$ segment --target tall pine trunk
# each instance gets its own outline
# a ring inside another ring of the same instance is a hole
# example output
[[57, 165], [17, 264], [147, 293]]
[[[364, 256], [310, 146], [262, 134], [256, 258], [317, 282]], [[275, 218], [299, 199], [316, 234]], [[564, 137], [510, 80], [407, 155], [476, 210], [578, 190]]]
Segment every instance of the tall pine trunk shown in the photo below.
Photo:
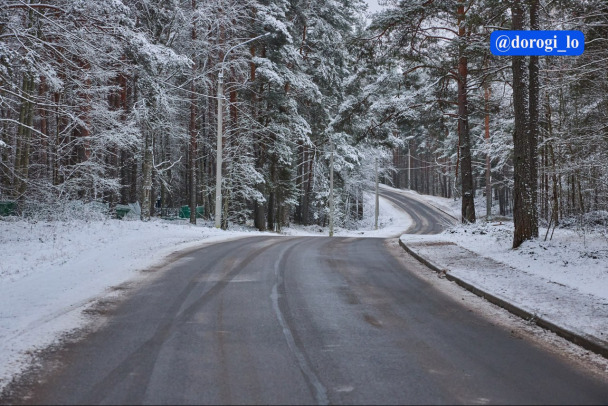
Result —
[[[534, 222], [535, 216], [532, 194], [530, 158], [530, 145], [528, 133], [528, 118], [527, 111], [529, 106], [528, 101], [525, 56], [512, 56], [513, 86], [514, 121], [515, 121], [513, 137], [514, 148], [513, 152], [514, 168], [514, 206], [513, 210], [514, 228], [513, 248], [519, 247], [524, 241], [533, 238], [535, 229]], [[514, 0], [512, 4], [512, 30], [523, 30], [524, 15], [521, 0]]]
[[31, 140], [31, 129], [33, 125], [34, 106], [30, 100], [33, 100], [34, 78], [29, 74], [24, 74], [22, 86], [23, 101], [21, 105], [19, 119], [19, 125], [17, 131], [16, 168], [15, 175], [16, 197], [21, 200], [25, 200], [25, 194], [27, 190], [28, 184], [30, 160]]
[[468, 68], [468, 60], [465, 54], [466, 50], [466, 30], [464, 22], [465, 18], [465, 7], [464, 0], [460, 0], [457, 9], [459, 32], [458, 30], [459, 41], [458, 80], [458, 124], [461, 155], [461, 167], [462, 197], [461, 218], [463, 223], [474, 223], [476, 219], [474, 203], [474, 192], [472, 168], [471, 145], [468, 118], [468, 105], [467, 90]]
[[[537, 206], [538, 196], [538, 149], [539, 127], [539, 56], [530, 56], [529, 67], [529, 114], [528, 131], [530, 155], [529, 158], [530, 165], [529, 180], [529, 185], [531, 189], [531, 237], [538, 237], [538, 210]], [[530, 26], [531, 30], [539, 30], [539, 0], [530, 0]]]
[[489, 110], [490, 92], [490, 88], [488, 83], [484, 81], [484, 137], [487, 149], [486, 156], [485, 182], [486, 198], [486, 217], [488, 221], [491, 219], [492, 203], [491, 167], [490, 144], [490, 114]]

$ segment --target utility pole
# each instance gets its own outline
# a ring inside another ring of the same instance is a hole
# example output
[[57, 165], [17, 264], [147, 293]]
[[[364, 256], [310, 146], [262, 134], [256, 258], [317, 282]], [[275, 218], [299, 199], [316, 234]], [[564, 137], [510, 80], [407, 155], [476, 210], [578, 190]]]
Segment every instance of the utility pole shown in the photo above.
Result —
[[411, 159], [409, 142], [408, 140], [408, 190], [411, 190]]
[[329, 224], [329, 236], [333, 238], [334, 230], [334, 198], [333, 194], [334, 172], [334, 148], [333, 143], [331, 140], [330, 143], [331, 152], [330, 159], [330, 188], [329, 203], [330, 207]]
[[264, 34], [235, 45], [228, 50], [224, 56], [220, 65], [220, 71], [218, 75], [218, 91], [217, 96], [218, 102], [217, 125], [217, 141], [216, 172], [216, 188], [215, 211], [215, 228], [221, 228], [222, 201], [221, 191], [222, 175], [222, 152], [223, 143], [222, 139], [223, 135], [223, 113], [222, 109], [223, 93], [223, 78], [224, 64], [229, 53], [236, 48], [253, 41], [272, 34], [268, 32]]
[[378, 228], [379, 206], [379, 185], [378, 164], [378, 160], [376, 157], [375, 162], [375, 224], [374, 229], [377, 230]]
[[219, 73], [218, 78], [218, 88], [217, 97], [218, 101], [217, 124], [217, 142], [216, 149], [217, 153], [216, 160], [216, 189], [215, 212], [215, 228], [221, 228], [221, 202], [222, 198], [221, 193], [222, 171], [222, 158], [223, 150], [222, 152], [223, 142], [222, 138], [223, 130], [223, 112], [222, 108], [223, 90], [223, 65], [222, 69]]

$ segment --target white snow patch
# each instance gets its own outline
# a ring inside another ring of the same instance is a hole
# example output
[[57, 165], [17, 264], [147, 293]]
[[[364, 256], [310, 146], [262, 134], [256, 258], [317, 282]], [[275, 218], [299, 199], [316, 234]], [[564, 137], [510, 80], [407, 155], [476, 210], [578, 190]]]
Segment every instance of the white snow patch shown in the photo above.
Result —
[[[174, 252], [214, 242], [258, 234], [244, 228], [240, 231], [225, 231], [203, 226], [192, 226], [183, 220], [175, 221], [154, 220], [146, 222], [124, 220], [48, 222], [6, 218], [0, 222], [0, 342], [0, 390], [30, 362], [35, 351], [51, 345], [63, 334], [84, 325], [86, 321], [81, 312], [98, 299], [112, 294], [111, 288], [127, 282], [135, 282], [143, 277], [140, 271], [152, 267]], [[411, 220], [385, 199], [380, 199], [379, 230], [374, 230], [374, 203], [372, 194], [366, 194], [364, 218], [361, 222], [361, 230], [335, 229], [335, 236], [397, 237], [410, 226]], [[328, 236], [328, 228], [311, 226], [286, 228], [282, 234]]]
[[[375, 194], [371, 193], [364, 193], [364, 208], [363, 219], [359, 222], [357, 230], [351, 230], [339, 227], [334, 227], [334, 236], [341, 237], [362, 237], [385, 238], [396, 238], [411, 226], [412, 222], [411, 218], [405, 213], [394, 205], [388, 200], [380, 196], [379, 204], [378, 228], [376, 231], [374, 218], [375, 206]], [[293, 236], [329, 236], [329, 227], [324, 227], [312, 225], [310, 226], [293, 226], [282, 229], [282, 234]]]
[[192, 226], [185, 221], [168, 221], [154, 220], [149, 222], [110, 220], [98, 221], [36, 222], [0, 220], [0, 389], [8, 383], [12, 376], [20, 372], [30, 360], [33, 352], [51, 345], [63, 334], [83, 325], [85, 321], [82, 311], [96, 300], [111, 294], [111, 287], [143, 278], [141, 271], [160, 263], [162, 259], [174, 252], [204, 244], [238, 237], [255, 235], [250, 232], [223, 231], [208, 227]]
[[438, 197], [436, 196], [424, 195], [412, 190], [397, 189], [386, 185], [380, 185], [381, 189], [384, 189], [402, 194], [410, 198], [412, 198], [432, 206], [454, 218], [459, 219], [461, 215], [460, 208], [461, 200]]
[[[113, 294], [110, 288], [126, 282], [136, 282], [143, 278], [141, 270], [153, 267], [173, 252], [227, 239], [256, 235], [252, 230], [224, 231], [209, 226], [191, 226], [185, 221], [168, 221], [154, 220], [149, 222], [109, 220], [103, 221], [35, 222], [5, 218], [0, 224], [0, 390], [32, 360], [32, 353], [53, 343], [63, 334], [81, 326], [86, 322], [82, 310], [100, 298]], [[522, 277], [532, 277], [545, 282], [546, 286], [565, 287], [571, 296], [559, 299], [560, 315], [569, 323], [596, 332], [601, 329], [608, 313], [608, 246], [605, 233], [582, 233], [557, 229], [551, 241], [538, 240], [525, 243], [517, 250], [511, 249], [512, 223], [480, 223], [469, 227], [457, 226], [442, 234], [433, 236], [402, 236], [403, 239], [415, 238], [419, 241], [441, 241], [454, 243], [480, 255], [509, 266], [509, 272], [489, 271], [475, 267], [475, 258], [471, 257], [467, 268], [458, 270], [460, 276], [475, 284], [483, 284], [498, 296], [523, 300], [526, 307], [544, 314], [542, 298], [533, 291], [522, 293], [526, 286], [519, 283]], [[374, 230], [374, 195], [368, 192], [365, 196], [364, 217], [357, 230], [335, 229], [335, 236], [388, 238], [398, 236], [410, 227], [412, 220], [387, 200], [380, 198], [379, 230]], [[399, 191], [459, 218], [459, 201], [427, 196], [408, 191]], [[583, 317], [566, 304], [580, 297], [594, 298], [593, 305], [598, 317]], [[328, 236], [328, 227], [286, 227], [282, 234]]]
[[[556, 228], [551, 239], [545, 240], [546, 228], [540, 228], [540, 238], [525, 242], [517, 249], [512, 249], [513, 235], [513, 221], [489, 221], [479, 219], [474, 225], [457, 225], [437, 235], [401, 235], [401, 241], [442, 269], [449, 270], [451, 274], [493, 295], [516, 305], [538, 316], [542, 316], [563, 327], [583, 335], [593, 336], [608, 343], [608, 257], [608, 238], [605, 231], [587, 231]], [[412, 192], [389, 188], [428, 203], [459, 218], [460, 201], [423, 195]]]
[[[436, 239], [457, 244], [477, 254], [508, 265], [521, 271], [576, 289], [586, 294], [592, 294], [608, 300], [608, 233], [556, 228], [551, 239], [543, 240], [548, 229], [541, 227], [539, 231], [540, 238], [525, 242], [517, 249], [512, 249], [513, 233], [513, 221], [487, 221], [482, 218], [474, 225], [457, 225], [436, 236], [416, 236], [415, 238], [430, 240]], [[390, 190], [396, 191], [425, 202], [457, 218], [460, 218], [460, 201], [433, 196], [421, 195], [416, 192], [384, 187]], [[409, 239], [415, 237], [403, 237]]]

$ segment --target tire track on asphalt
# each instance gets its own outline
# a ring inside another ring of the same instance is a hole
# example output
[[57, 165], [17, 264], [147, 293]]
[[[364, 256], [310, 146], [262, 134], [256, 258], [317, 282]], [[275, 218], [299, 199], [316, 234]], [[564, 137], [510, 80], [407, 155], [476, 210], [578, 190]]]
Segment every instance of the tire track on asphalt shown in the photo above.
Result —
[[[279, 239], [261, 241], [267, 246], [256, 248], [254, 252], [239, 261], [231, 261], [225, 269], [230, 269], [221, 280], [217, 282], [209, 289], [202, 293], [201, 297], [180, 313], [180, 309], [196, 287], [200, 285], [199, 274], [195, 275], [172, 303], [165, 315], [162, 322], [152, 337], [147, 340], [136, 350], [111, 371], [91, 389], [85, 403], [101, 404], [107, 397], [107, 388], [117, 386], [131, 376], [137, 381], [131, 384], [127, 397], [123, 400], [127, 404], [142, 403], [152, 375], [156, 361], [164, 344], [175, 328], [185, 322], [220, 292], [253, 260], [258, 256], [282, 240]], [[244, 241], [237, 249], [250, 244], [252, 241]], [[258, 241], [255, 245], [261, 245]]]
[[330, 404], [326, 389], [313, 369], [307, 356], [305, 350], [293, 328], [291, 328], [289, 321], [286, 315], [290, 314], [287, 301], [283, 275], [285, 271], [287, 263], [287, 259], [294, 249], [305, 242], [312, 241], [310, 237], [292, 245], [280, 254], [274, 264], [275, 278], [275, 283], [272, 290], [271, 297], [274, 311], [283, 331], [283, 334], [290, 350], [296, 359], [299, 367], [312, 393], [314, 398], [319, 405], [326, 405]]
[[[422, 203], [403, 195], [399, 195], [393, 192], [382, 190], [380, 195], [390, 201], [401, 209], [408, 213], [412, 219], [414, 224], [405, 231], [405, 234], [434, 234], [441, 233], [446, 227], [455, 223], [453, 218], [442, 212], [437, 209], [431, 208]], [[438, 223], [431, 223], [425, 219], [438, 218]], [[408, 204], [404, 203], [401, 198], [408, 200]]]

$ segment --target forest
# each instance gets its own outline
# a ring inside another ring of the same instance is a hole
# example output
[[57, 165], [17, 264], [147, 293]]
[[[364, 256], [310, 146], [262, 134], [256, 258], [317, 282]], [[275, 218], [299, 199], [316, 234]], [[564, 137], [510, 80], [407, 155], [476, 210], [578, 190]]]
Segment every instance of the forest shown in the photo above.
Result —
[[[326, 225], [331, 220], [343, 227], [354, 227], [363, 212], [363, 191], [373, 190], [376, 165], [385, 184], [461, 200], [464, 224], [495, 215], [514, 218], [514, 247], [539, 234], [538, 228], [585, 221], [607, 223], [608, 199], [608, 3], [604, 0], [384, 0], [382, 11], [370, 15], [361, 0], [0, 0], [0, 214], [57, 217], [68, 207], [95, 205], [112, 213], [116, 206], [139, 202], [142, 221], [167, 214], [177, 207], [190, 206], [190, 223], [216, 218], [224, 229], [239, 223], [277, 232], [289, 224]], [[586, 48], [581, 56], [494, 56], [488, 41], [493, 30], [520, 30], [582, 30]], [[486, 211], [476, 213], [474, 198], [486, 197]]]

